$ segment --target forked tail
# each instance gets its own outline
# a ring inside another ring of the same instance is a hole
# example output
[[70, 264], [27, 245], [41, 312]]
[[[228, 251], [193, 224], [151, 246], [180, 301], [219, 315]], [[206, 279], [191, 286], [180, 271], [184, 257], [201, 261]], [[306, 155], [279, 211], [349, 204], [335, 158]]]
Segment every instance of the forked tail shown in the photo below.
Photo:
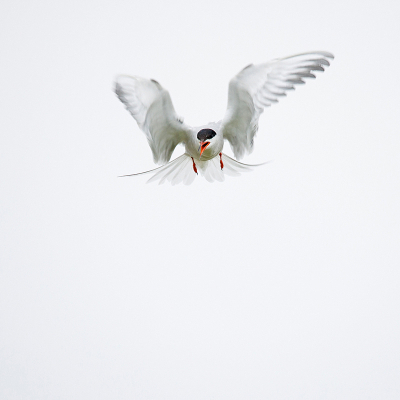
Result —
[[147, 182], [148, 183], [157, 181], [161, 184], [168, 180], [173, 185], [181, 183], [189, 186], [194, 180], [199, 172], [208, 182], [220, 181], [224, 181], [225, 175], [232, 176], [240, 176], [242, 172], [248, 172], [259, 166], [267, 163], [258, 164], [254, 165], [246, 164], [237, 161], [221, 152], [221, 157], [216, 157], [207, 161], [203, 161], [193, 160], [191, 156], [185, 153], [179, 157], [160, 167], [147, 171], [135, 174], [123, 175], [122, 177], [143, 175], [146, 174], [153, 174]]

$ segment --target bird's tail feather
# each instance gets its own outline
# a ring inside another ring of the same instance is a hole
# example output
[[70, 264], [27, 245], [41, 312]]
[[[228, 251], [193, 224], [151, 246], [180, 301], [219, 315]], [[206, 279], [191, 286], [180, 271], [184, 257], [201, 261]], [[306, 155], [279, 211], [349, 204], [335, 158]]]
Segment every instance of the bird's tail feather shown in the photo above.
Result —
[[[147, 182], [148, 183], [157, 181], [161, 184], [168, 180], [173, 185], [181, 183], [189, 185], [193, 182], [197, 175], [193, 167], [192, 157], [185, 153], [179, 157], [160, 167], [147, 171], [135, 174], [123, 175], [122, 177], [143, 175], [146, 174], [153, 174]], [[195, 160], [196, 168], [199, 173], [209, 182], [220, 181], [224, 181], [225, 175], [232, 176], [239, 176], [243, 172], [249, 172], [255, 167], [266, 164], [261, 164], [253, 165], [241, 163], [223, 153], [221, 159], [217, 157], [207, 161], [201, 161]], [[221, 161], [222, 161], [223, 168], [221, 170]]]
[[195, 178], [196, 175], [192, 167], [192, 162], [191, 157], [186, 154], [184, 154], [179, 157], [160, 167], [150, 170], [138, 173], [120, 176], [123, 177], [145, 175], [149, 174], [153, 174], [147, 182], [148, 183], [158, 181], [160, 185], [167, 180], [173, 185], [177, 184], [182, 182], [187, 185], [191, 184]]

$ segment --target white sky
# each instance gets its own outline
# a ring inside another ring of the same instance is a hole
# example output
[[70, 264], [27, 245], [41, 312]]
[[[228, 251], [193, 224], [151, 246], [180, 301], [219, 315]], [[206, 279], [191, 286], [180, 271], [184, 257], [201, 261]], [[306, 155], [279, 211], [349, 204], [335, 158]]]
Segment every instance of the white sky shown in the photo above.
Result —
[[[25, 1], [2, 1], [0, 8], [1, 65], [0, 164], [1, 175], [0, 300], [0, 399], [94, 399], [177, 400], [308, 399], [400, 399], [400, 195], [399, 50], [399, 2], [391, 1], [184, 1]], [[228, 80], [246, 65], [311, 50], [328, 50], [337, 56], [329, 69], [262, 114], [254, 152], [245, 162], [275, 161], [244, 176], [212, 184], [198, 178], [192, 186], [145, 185], [146, 178], [116, 178], [120, 175], [153, 168], [151, 152], [142, 133], [112, 91], [113, 77], [122, 72], [157, 79], [171, 94], [177, 112], [193, 125], [220, 119], [225, 111]]]

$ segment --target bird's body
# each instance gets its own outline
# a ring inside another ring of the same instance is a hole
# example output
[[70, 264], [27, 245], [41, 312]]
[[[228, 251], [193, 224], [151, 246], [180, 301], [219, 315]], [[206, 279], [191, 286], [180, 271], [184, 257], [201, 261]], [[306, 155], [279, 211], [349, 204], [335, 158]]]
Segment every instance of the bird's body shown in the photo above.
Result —
[[[225, 175], [238, 175], [242, 172], [251, 170], [254, 165], [243, 164], [222, 153], [225, 140], [229, 141], [236, 160], [253, 150], [253, 140], [258, 128], [259, 117], [265, 108], [276, 102], [297, 84], [304, 83], [303, 78], [316, 78], [310, 71], [324, 71], [324, 67], [329, 66], [329, 59], [333, 59], [333, 55], [326, 52], [314, 52], [301, 54], [258, 65], [249, 65], [237, 74], [229, 83], [228, 106], [224, 118], [218, 122], [212, 122], [199, 127], [189, 127], [175, 112], [169, 93], [157, 81], [122, 75], [117, 78], [115, 90], [117, 95], [135, 119], [147, 138], [153, 154], [154, 161], [165, 165], [150, 171], [125, 176], [154, 173], [148, 182], [158, 180], [160, 184], [167, 180], [174, 184], [181, 182], [191, 184], [199, 172], [209, 181], [223, 181]], [[169, 163], [169, 161], [175, 148], [179, 143], [185, 144], [185, 153]]]

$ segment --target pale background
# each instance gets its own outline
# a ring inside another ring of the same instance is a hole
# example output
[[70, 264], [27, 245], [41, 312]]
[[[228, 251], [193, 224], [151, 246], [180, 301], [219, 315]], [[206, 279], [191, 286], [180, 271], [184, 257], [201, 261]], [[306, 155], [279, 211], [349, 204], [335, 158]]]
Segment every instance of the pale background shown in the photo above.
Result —
[[[0, 159], [1, 170], [0, 399], [135, 399], [139, 400], [230, 399], [400, 399], [400, 222], [399, 23], [400, 7], [397, 1], [183, 1], [27, 1], [7, 0], [0, 5], [1, 70]], [[254, 151], [244, 162], [274, 161], [244, 176], [212, 184], [198, 178], [191, 187], [145, 184], [146, 178], [116, 178], [120, 175], [153, 168], [151, 152], [141, 131], [111, 90], [115, 74], [126, 73], [157, 79], [171, 94], [177, 112], [191, 125], [220, 119], [225, 111], [228, 80], [246, 65], [310, 50], [332, 51], [336, 57], [330, 68], [263, 113]]]

